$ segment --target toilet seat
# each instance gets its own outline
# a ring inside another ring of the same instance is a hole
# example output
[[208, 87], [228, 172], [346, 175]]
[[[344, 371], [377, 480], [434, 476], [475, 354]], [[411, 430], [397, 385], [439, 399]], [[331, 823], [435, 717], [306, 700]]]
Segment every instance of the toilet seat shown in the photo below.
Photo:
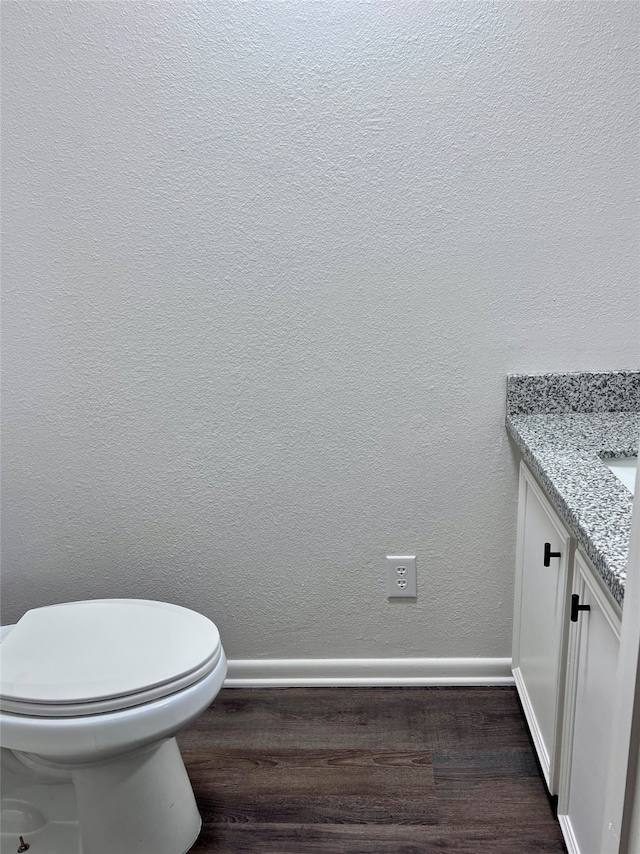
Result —
[[182, 607], [154, 601], [117, 599], [67, 603], [35, 609], [25, 614], [0, 645], [0, 709], [14, 714], [39, 717], [65, 717], [89, 715], [129, 708], [175, 693], [205, 678], [217, 664], [222, 654], [219, 634], [214, 624], [202, 615]]

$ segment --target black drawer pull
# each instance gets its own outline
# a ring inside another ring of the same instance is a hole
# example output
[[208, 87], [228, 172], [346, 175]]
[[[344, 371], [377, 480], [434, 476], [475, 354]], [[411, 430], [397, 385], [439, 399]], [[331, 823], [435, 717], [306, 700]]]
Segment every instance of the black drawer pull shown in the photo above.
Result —
[[572, 594], [571, 601], [571, 616], [570, 618], [572, 622], [577, 622], [578, 618], [578, 611], [590, 611], [590, 605], [579, 605], [579, 594]]
[[543, 564], [546, 568], [550, 566], [550, 559], [553, 557], [561, 558], [561, 552], [551, 552], [551, 544], [545, 541], [544, 548], [544, 559]]

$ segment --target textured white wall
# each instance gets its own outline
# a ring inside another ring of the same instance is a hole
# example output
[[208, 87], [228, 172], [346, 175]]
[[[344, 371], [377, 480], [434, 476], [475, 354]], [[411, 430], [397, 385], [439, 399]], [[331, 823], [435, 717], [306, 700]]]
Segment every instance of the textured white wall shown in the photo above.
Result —
[[[3, 3], [4, 328], [3, 451], [3, 620], [14, 621], [26, 608], [73, 598], [123, 596], [159, 598], [197, 608], [217, 621], [230, 656], [508, 656], [510, 651], [516, 488], [515, 460], [503, 428], [506, 372], [638, 367], [637, 110], [638, 5], [634, 2], [573, 3], [300, 2], [276, 3]], [[390, 604], [385, 597], [385, 553], [418, 554], [418, 603]]]

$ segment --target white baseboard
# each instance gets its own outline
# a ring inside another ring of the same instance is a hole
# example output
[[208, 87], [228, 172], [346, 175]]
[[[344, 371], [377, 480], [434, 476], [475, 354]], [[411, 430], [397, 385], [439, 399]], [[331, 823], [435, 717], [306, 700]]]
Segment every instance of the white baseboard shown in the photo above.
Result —
[[580, 854], [580, 850], [568, 815], [559, 814], [558, 819], [568, 853], [569, 854]]
[[523, 678], [519, 666], [513, 670], [515, 683], [529, 729], [536, 751], [547, 787], [552, 794], [556, 792], [557, 767], [553, 768], [553, 780], [551, 776], [552, 771], [549, 754], [545, 743]]
[[228, 676], [223, 687], [297, 687], [316, 686], [320, 687], [449, 686], [485, 686], [514, 685], [514, 680], [511, 670], [512, 660], [508, 658], [335, 658], [331, 659], [276, 659], [228, 660]]

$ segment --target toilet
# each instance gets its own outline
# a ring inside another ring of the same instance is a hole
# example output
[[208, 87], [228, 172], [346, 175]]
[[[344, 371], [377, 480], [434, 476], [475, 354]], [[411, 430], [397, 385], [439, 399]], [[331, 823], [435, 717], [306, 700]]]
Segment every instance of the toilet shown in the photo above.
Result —
[[27, 611], [15, 626], [5, 628], [0, 639], [0, 741], [2, 765], [2, 853], [17, 851], [27, 845], [34, 854], [184, 854], [193, 846], [201, 828], [201, 818], [174, 735], [197, 717], [212, 703], [223, 683], [228, 667], [216, 625], [201, 614], [180, 606], [148, 600], [110, 599], [59, 604]]

